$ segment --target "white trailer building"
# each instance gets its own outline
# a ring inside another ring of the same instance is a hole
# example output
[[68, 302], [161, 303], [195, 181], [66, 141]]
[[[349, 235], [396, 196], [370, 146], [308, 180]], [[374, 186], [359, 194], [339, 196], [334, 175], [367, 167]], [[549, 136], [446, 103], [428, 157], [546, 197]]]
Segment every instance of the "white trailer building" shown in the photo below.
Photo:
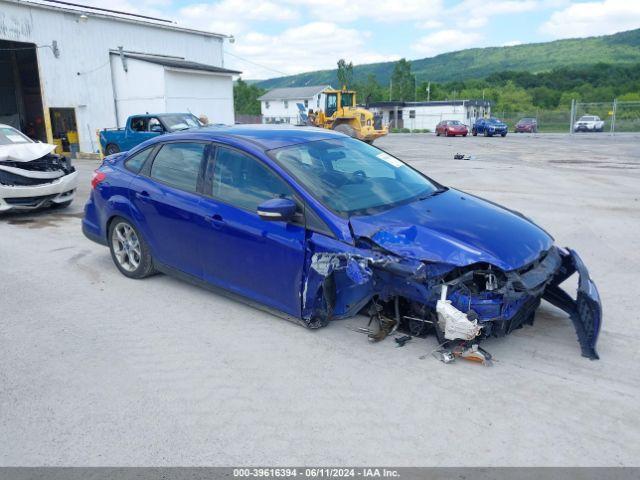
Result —
[[388, 125], [392, 128], [427, 129], [434, 131], [437, 124], [443, 120], [457, 120], [469, 126], [473, 124], [476, 119], [490, 115], [490, 102], [483, 100], [457, 100], [451, 101], [407, 102], [388, 101], [371, 103], [369, 107], [373, 112], [383, 114], [383, 124]]
[[183, 28], [169, 21], [53, 0], [0, 0], [0, 123], [12, 124], [33, 138], [52, 143], [73, 144], [82, 152], [97, 152], [96, 129], [122, 126], [129, 114], [191, 111], [195, 115], [206, 114], [212, 123], [234, 123], [233, 76], [241, 72], [224, 69], [223, 44], [226, 35]]
[[277, 88], [269, 91], [259, 98], [261, 105], [262, 123], [283, 123], [296, 124], [300, 122], [300, 110], [297, 104], [301, 104], [307, 114], [309, 110], [316, 111], [324, 106], [325, 98], [323, 93], [326, 89], [330, 89], [331, 85], [317, 85], [313, 86], [284, 88]]

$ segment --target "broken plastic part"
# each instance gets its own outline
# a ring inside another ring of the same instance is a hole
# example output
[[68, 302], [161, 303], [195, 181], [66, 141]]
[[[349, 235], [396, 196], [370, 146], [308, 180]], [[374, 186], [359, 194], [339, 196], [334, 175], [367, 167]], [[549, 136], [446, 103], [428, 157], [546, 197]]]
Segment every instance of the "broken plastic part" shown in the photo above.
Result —
[[441, 296], [436, 305], [436, 310], [438, 315], [440, 328], [443, 330], [445, 339], [454, 340], [458, 339], [467, 340], [471, 340], [477, 336], [480, 332], [482, 327], [478, 325], [478, 320], [470, 321], [465, 313], [459, 310], [451, 304], [451, 300], [447, 300], [447, 285], [442, 285]]

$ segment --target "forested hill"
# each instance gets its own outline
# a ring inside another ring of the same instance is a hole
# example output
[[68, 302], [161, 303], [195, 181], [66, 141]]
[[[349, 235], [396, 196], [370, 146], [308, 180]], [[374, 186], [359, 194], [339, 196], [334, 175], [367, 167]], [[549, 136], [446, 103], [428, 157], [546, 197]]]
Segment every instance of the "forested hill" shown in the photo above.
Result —
[[[586, 67], [597, 63], [616, 64], [640, 63], [640, 29], [605, 36], [559, 40], [551, 42], [499, 47], [477, 48], [442, 54], [435, 57], [411, 60], [412, 71], [420, 81], [425, 80], [440, 82], [486, 77], [494, 73], [508, 71], [523, 71], [536, 73], [564, 67]], [[256, 82], [258, 87], [267, 88], [328, 84], [337, 85], [336, 69], [310, 72]], [[364, 82], [370, 74], [374, 75], [379, 84], [387, 84], [394, 68], [394, 62], [379, 63], [355, 66], [353, 80], [356, 83]]]

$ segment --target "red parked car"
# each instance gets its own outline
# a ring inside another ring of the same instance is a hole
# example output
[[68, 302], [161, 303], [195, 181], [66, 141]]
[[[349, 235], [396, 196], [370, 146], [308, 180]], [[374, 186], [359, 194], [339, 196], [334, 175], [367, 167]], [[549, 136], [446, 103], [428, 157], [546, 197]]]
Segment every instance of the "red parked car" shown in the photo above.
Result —
[[466, 125], [461, 122], [457, 120], [445, 120], [437, 124], [436, 129], [436, 135], [455, 136], [460, 135], [466, 137], [468, 133], [468, 129]]
[[533, 118], [523, 118], [515, 125], [515, 133], [537, 133], [538, 129], [537, 119]]

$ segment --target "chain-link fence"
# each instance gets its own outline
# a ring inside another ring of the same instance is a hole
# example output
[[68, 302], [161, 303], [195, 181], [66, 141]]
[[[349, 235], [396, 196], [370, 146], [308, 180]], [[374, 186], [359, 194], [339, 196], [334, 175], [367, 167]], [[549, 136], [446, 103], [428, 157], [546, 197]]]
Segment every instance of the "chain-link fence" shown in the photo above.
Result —
[[572, 102], [572, 120], [570, 127], [570, 132], [585, 131], [599, 131], [608, 132], [612, 134], [626, 132], [640, 132], [640, 101], [619, 101], [615, 99], [610, 102]]

